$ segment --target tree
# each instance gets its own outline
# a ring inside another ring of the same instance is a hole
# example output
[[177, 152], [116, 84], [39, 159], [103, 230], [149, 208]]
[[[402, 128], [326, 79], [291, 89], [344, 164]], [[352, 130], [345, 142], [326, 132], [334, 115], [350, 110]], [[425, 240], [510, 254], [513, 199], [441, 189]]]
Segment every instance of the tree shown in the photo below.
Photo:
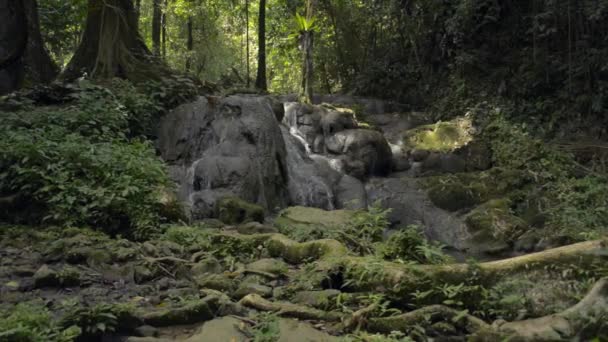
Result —
[[249, 34], [249, 0], [245, 0], [245, 11], [246, 33], [246, 62], [247, 78], [246, 83], [248, 88], [250, 85], [250, 69], [249, 58], [250, 54], [249, 47], [249, 39], [250, 41]]
[[136, 82], [151, 78], [156, 79], [169, 70], [156, 58], [155, 59], [141, 38], [137, 29], [136, 14], [132, 1], [116, 0], [88, 0], [88, 13], [84, 32], [81, 43], [65, 71], [63, 77], [68, 80], [80, 77], [84, 72], [94, 77], [103, 78], [120, 77]]
[[25, 55], [25, 74], [27, 82], [36, 83], [49, 83], [55, 79], [59, 73], [59, 68], [51, 58], [48, 53], [44, 45], [40, 29], [38, 13], [38, 5], [36, 0], [23, 0], [23, 4], [27, 23], [27, 45]]
[[314, 29], [313, 4], [313, 0], [307, 0], [306, 5], [306, 11], [305, 18], [296, 13], [296, 18], [299, 29], [299, 47], [303, 54], [302, 77], [302, 81], [300, 91], [300, 100], [306, 103], [312, 103], [313, 95], [313, 79], [314, 75], [313, 62]]
[[20, 85], [24, 76], [23, 58], [25, 54], [27, 43], [27, 26], [25, 13], [22, 1], [4, 0], [0, 0], [0, 18], [3, 24], [0, 27], [0, 95], [16, 90]]
[[266, 64], [266, 31], [265, 27], [266, 23], [266, 0], [260, 0], [260, 4], [258, 22], [258, 42], [259, 46], [258, 57], [258, 67], [256, 81], [256, 88], [261, 89], [259, 90], [267, 91]]
[[161, 56], [161, 35], [162, 13], [162, 0], [153, 0], [153, 7], [152, 30], [152, 41], [153, 51], [156, 56]]

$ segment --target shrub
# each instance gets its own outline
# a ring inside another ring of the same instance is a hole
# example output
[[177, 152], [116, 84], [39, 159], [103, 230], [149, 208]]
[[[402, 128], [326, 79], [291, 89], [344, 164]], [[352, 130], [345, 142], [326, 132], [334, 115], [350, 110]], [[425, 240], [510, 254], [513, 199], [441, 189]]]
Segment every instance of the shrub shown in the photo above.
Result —
[[71, 325], [67, 328], [63, 328], [53, 320], [50, 313], [42, 304], [36, 305], [32, 303], [21, 303], [10, 309], [10, 311], [0, 311], [0, 340], [4, 341], [25, 342], [67, 342], [75, 340], [80, 334], [81, 330], [76, 326]]

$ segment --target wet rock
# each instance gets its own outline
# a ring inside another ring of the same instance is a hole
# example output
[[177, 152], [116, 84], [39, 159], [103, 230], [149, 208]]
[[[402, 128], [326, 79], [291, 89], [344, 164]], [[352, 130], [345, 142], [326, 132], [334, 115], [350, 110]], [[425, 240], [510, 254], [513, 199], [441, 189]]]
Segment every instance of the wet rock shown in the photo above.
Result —
[[158, 130], [158, 147], [163, 159], [169, 163], [172, 177], [180, 184], [179, 198], [188, 204], [193, 219], [215, 217], [216, 202], [223, 197], [237, 197], [249, 202], [258, 204], [267, 210], [285, 206], [287, 201], [285, 155], [285, 146], [271, 102], [267, 97], [238, 95], [219, 99], [216, 103], [211, 103], [204, 97], [200, 97], [197, 101], [180, 106], [162, 118]]
[[245, 335], [241, 329], [243, 322], [233, 317], [222, 317], [206, 322], [189, 338], [184, 341], [189, 342], [246, 342], [251, 340]]
[[392, 154], [391, 149], [383, 135], [378, 131], [363, 129], [351, 129], [339, 132], [325, 139], [325, 143], [329, 152], [336, 154], [340, 154], [344, 155], [345, 171], [349, 174], [357, 178], [363, 178], [369, 175], [386, 175], [392, 170]]
[[413, 161], [416, 162], [421, 162], [425, 160], [429, 157], [430, 153], [428, 150], [418, 149], [413, 149], [410, 153], [410, 155]]
[[218, 208], [219, 218], [223, 223], [232, 225], [255, 221], [256, 222], [264, 222], [264, 210], [261, 206], [250, 203], [235, 197], [227, 197], [221, 199], [217, 202]]
[[358, 179], [348, 175], [344, 175], [335, 187], [336, 208], [353, 210], [364, 209], [368, 207], [367, 198], [367, 193], [364, 184]]
[[277, 259], [272, 259], [269, 258], [265, 259], [261, 259], [250, 264], [246, 265], [246, 269], [249, 270], [258, 272], [265, 273], [273, 274], [278, 276], [286, 274], [288, 270], [288, 265], [284, 261]]

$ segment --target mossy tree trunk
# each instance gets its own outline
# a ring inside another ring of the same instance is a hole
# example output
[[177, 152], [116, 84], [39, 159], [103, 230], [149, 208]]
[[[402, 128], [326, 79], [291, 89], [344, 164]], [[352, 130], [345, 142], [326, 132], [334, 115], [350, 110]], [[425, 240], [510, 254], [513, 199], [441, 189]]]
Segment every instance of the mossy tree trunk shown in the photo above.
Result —
[[67, 80], [72, 80], [81, 76], [85, 73], [95, 78], [107, 78], [118, 77], [137, 82], [149, 79], [158, 79], [169, 70], [161, 63], [159, 59], [154, 57], [140, 37], [137, 27], [137, 15], [132, 1], [118, 0], [89, 0], [88, 7], [88, 15], [82, 40], [80, 45], [65, 71], [63, 77]]
[[162, 12], [162, 0], [153, 0], [153, 6], [152, 29], [152, 47], [153, 51], [156, 56], [161, 56], [161, 34]]

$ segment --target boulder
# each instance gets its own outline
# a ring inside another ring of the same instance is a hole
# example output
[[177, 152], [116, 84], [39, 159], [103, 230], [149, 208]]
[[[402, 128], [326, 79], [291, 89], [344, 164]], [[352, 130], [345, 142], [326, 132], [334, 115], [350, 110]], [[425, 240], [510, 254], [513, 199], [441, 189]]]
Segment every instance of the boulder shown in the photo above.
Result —
[[189, 342], [245, 342], [250, 340], [248, 337], [240, 328], [243, 324], [243, 322], [237, 318], [226, 316], [228, 317], [217, 318], [205, 323], [189, 338], [184, 341]]
[[266, 210], [273, 210], [277, 207], [283, 207], [287, 204], [288, 196], [286, 189], [287, 179], [285, 160], [286, 156], [285, 146], [272, 103], [267, 97], [241, 95], [237, 95], [210, 101], [204, 97], [200, 97], [194, 102], [180, 106], [163, 117], [157, 130], [157, 146], [163, 159], [170, 165], [170, 174], [179, 184], [179, 198], [188, 204], [192, 218], [201, 219], [218, 215], [215, 211], [217, 201], [225, 197], [237, 197], [249, 202], [258, 204]]
[[216, 202], [218, 209], [217, 209], [219, 220], [226, 224], [233, 225], [250, 222], [264, 222], [264, 208], [258, 205], [247, 202], [239, 198], [233, 197], [226, 197], [220, 199]]
[[343, 159], [346, 173], [360, 179], [365, 178], [370, 175], [387, 175], [392, 169], [392, 152], [388, 143], [382, 134], [378, 131], [365, 129], [352, 129], [339, 132], [325, 139], [325, 144], [329, 152], [334, 154], [343, 155]]

